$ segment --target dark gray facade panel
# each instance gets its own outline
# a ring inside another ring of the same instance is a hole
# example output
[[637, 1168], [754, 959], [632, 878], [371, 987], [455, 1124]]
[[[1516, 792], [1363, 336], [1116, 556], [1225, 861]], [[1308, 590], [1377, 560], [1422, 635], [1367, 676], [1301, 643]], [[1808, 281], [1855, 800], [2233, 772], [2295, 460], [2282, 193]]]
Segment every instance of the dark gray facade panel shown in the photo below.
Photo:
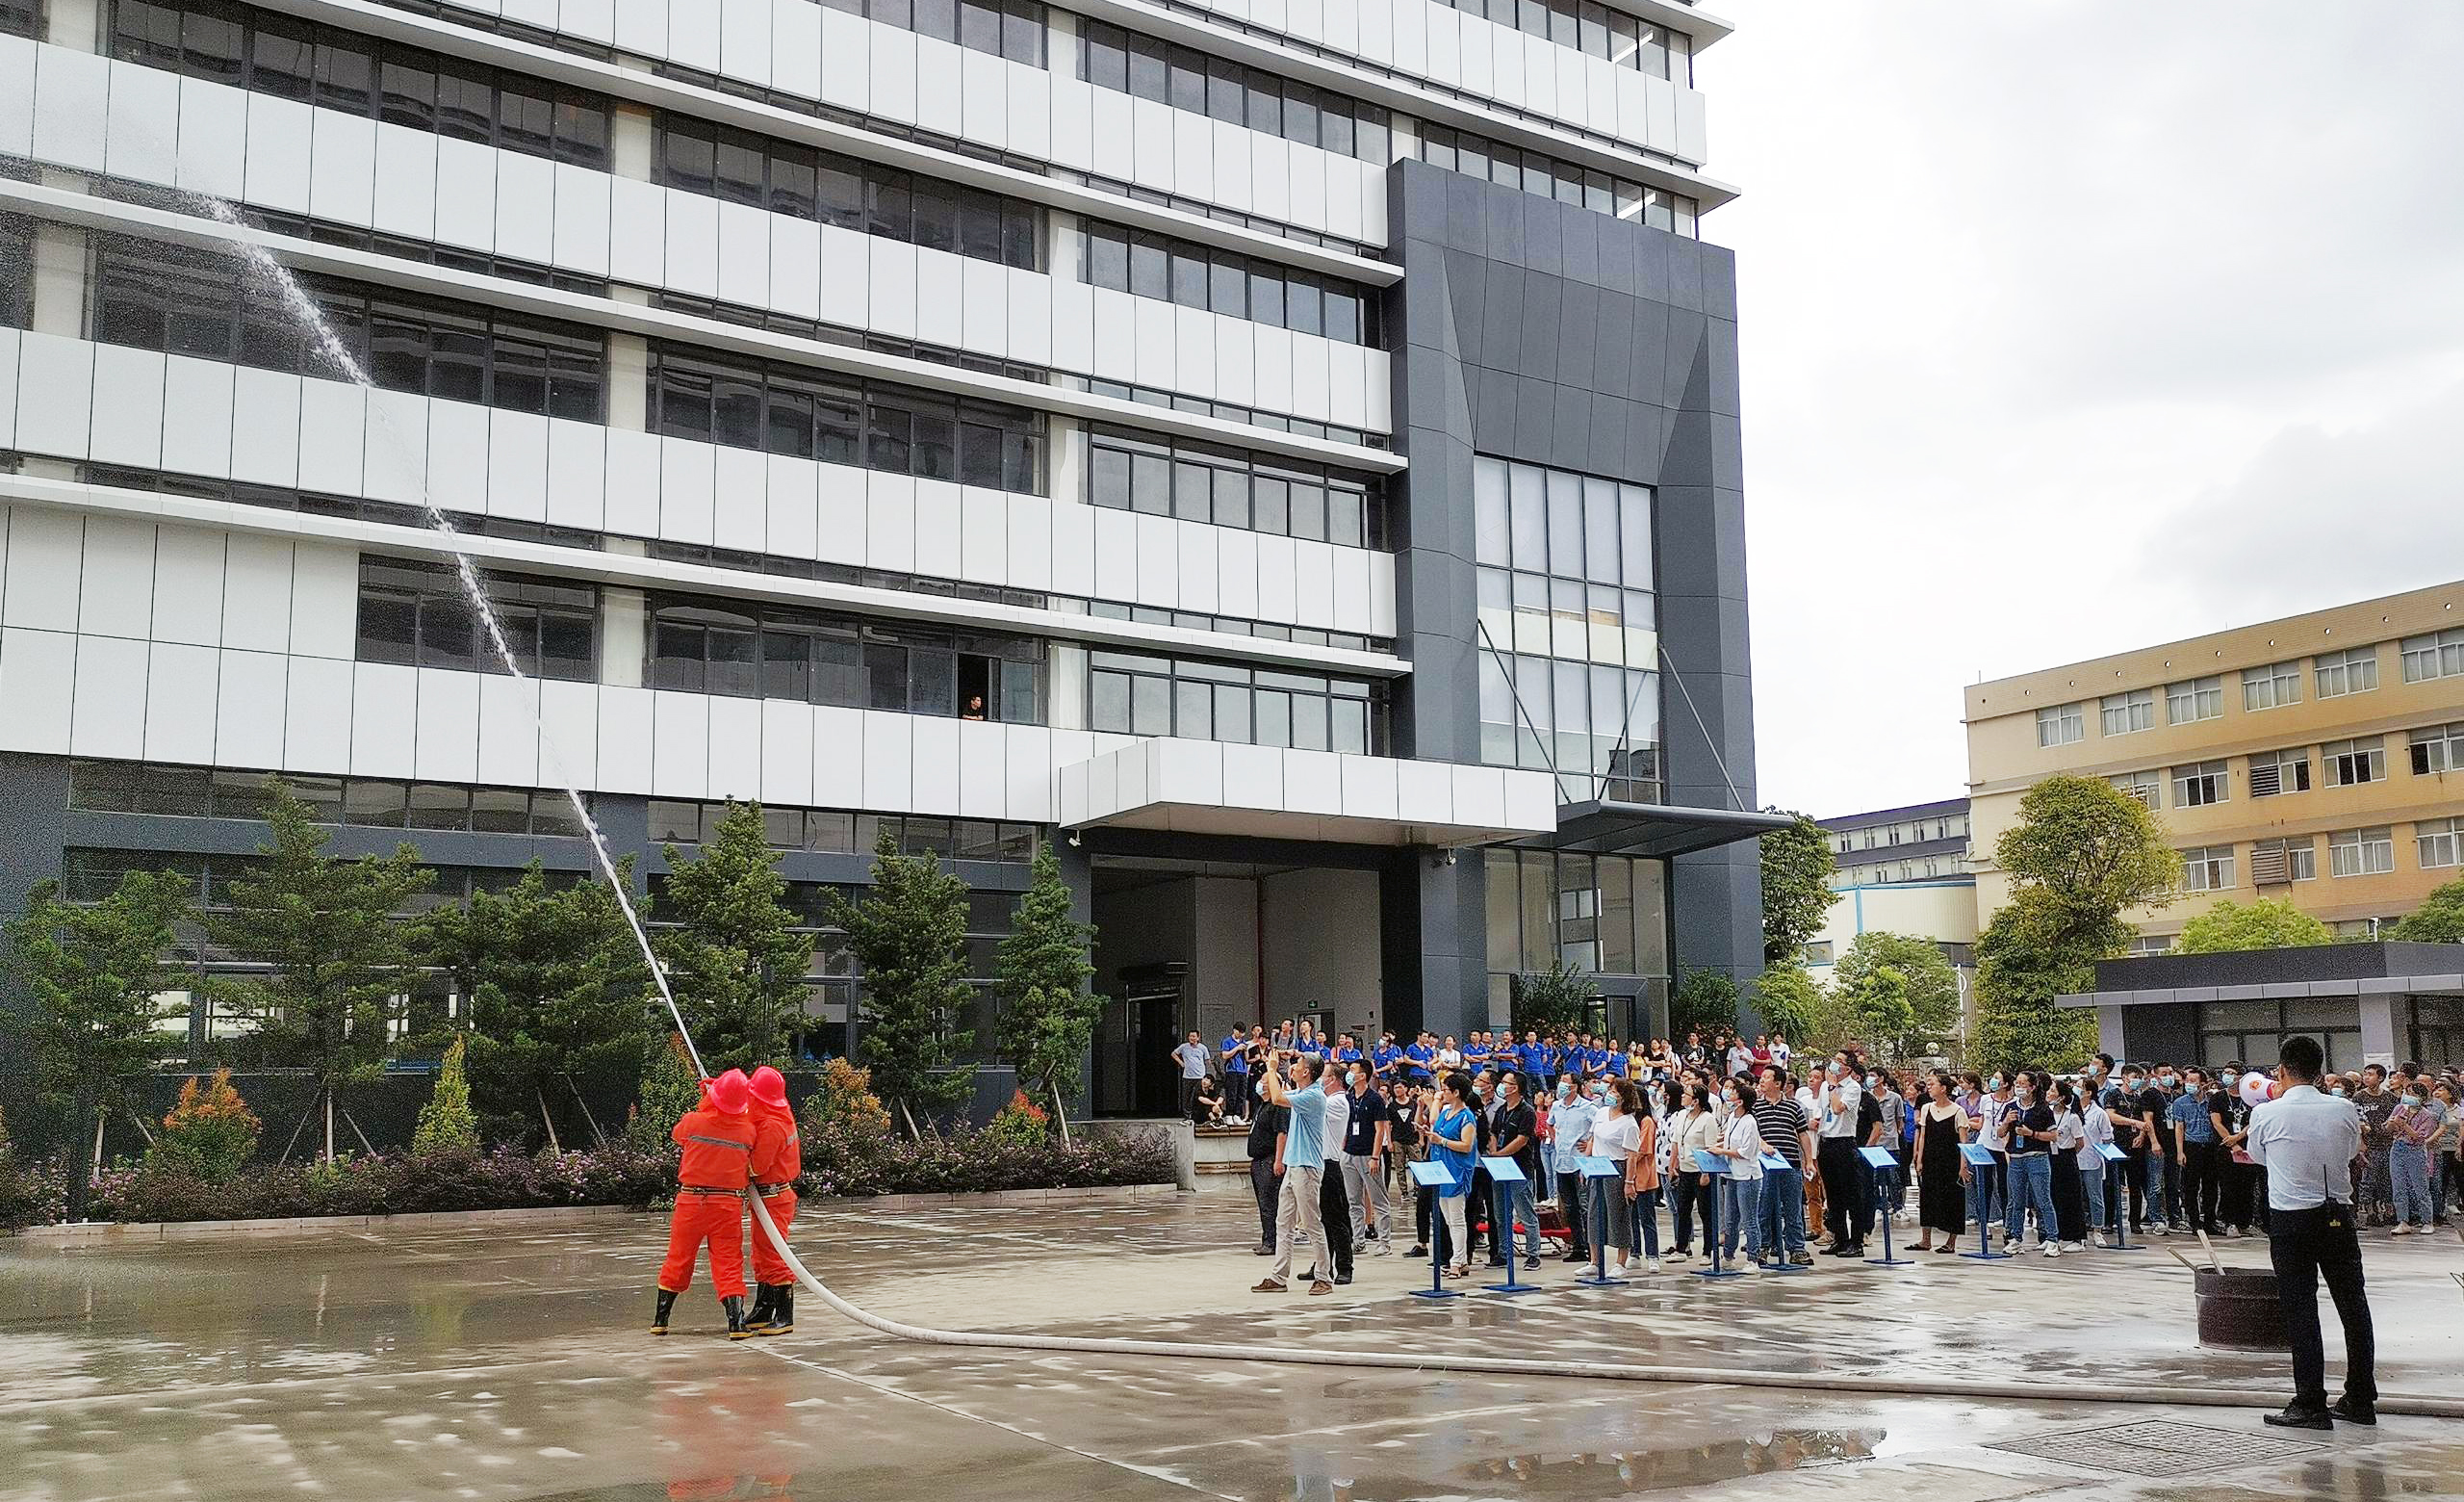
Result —
[[[1410, 466], [1398, 510], [1399, 647], [1415, 663], [1397, 721], [1401, 754], [1470, 762], [1477, 758], [1477, 637], [1473, 626], [1471, 454], [1486, 454], [1656, 487], [1665, 753], [1670, 802], [1750, 809], [1756, 805], [1737, 392], [1733, 257], [1727, 250], [1408, 161], [1390, 176], [1389, 238], [1402, 249], [1404, 276], [1388, 327], [1399, 330], [1393, 421]], [[1761, 969], [1758, 858], [1752, 843], [1682, 857], [1672, 871], [1674, 946], [1679, 965], [1751, 975]], [[1424, 878], [1419, 918], [1420, 987], [1427, 1026], [1451, 1016], [1458, 1031], [1486, 1018], [1485, 919], [1479, 904], [1437, 903]]]

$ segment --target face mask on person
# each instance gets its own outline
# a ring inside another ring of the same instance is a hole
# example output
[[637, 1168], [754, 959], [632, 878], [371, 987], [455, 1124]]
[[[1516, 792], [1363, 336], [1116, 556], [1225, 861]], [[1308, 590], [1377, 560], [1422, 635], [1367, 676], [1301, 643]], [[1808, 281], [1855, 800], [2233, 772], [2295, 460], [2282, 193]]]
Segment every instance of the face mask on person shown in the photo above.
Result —
[[2162, 1085], [2168, 1089], [2173, 1089], [2178, 1087], [2180, 1083], [2180, 1077], [2169, 1074], [2162, 1077]]
[[2408, 1106], [2419, 1106], [2422, 1102], [2422, 1098], [2418, 1093], [2406, 1092], [2401, 1097], [2401, 1102]]
[[1560, 1100], [1572, 1099], [1574, 1093], [1574, 1087], [1572, 1081], [1560, 1081], [1557, 1087], [1556, 1093]]
[[1825, 1065], [1826, 1075], [1833, 1078], [1838, 1077], [1842, 1073], [1842, 1068], [1835, 1060]]
[[2006, 1083], [2003, 1077], [1997, 1074], [1991, 1076], [1989, 1081], [1989, 1089], [1997, 1092], [2005, 1088]]
[[2128, 1090], [2135, 1092], [2141, 1088], [2142, 1080], [2137, 1076], [2126, 1076], [2124, 1080], [2124, 1087]]
[[2346, 1088], [2340, 1085], [2332, 1087], [2331, 1093], [2334, 1098], [2345, 1098], [2348, 1093]]
[[2220, 1076], [2220, 1083], [2227, 1088], [2235, 1087], [2240, 1076], [2236, 1072], [2226, 1071]]
[[1880, 1085], [1880, 1077], [1870, 1075], [1865, 1076], [1864, 1083], [1868, 1089], [1878, 1089]]

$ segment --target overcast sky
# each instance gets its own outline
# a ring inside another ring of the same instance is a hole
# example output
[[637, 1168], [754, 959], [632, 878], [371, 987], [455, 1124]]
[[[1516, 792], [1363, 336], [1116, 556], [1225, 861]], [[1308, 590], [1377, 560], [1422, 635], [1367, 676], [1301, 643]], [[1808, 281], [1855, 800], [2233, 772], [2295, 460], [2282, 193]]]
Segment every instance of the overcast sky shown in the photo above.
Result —
[[1760, 794], [1822, 817], [1964, 793], [1964, 684], [2464, 576], [2464, 4], [2212, 0], [2105, 6], [2019, 0], [1711, 0], [1740, 30], [1697, 63], [1710, 103], [1711, 170], [1745, 195], [1708, 219], [1706, 237], [1737, 250]]

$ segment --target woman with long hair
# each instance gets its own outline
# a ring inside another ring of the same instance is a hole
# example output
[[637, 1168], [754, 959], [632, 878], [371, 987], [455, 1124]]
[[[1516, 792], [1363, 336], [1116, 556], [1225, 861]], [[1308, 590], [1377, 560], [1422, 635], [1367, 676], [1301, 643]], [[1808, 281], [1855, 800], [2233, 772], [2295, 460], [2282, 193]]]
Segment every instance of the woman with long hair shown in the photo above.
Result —
[[2055, 1118], [2055, 1137], [2052, 1146], [2051, 1178], [2059, 1239], [2066, 1251], [2084, 1251], [2088, 1230], [2088, 1217], [2077, 1154], [2086, 1135], [2076, 1086], [2067, 1079], [2052, 1079], [2048, 1088]]
[[1664, 1171], [1674, 1191], [1674, 1247], [1667, 1259], [1680, 1262], [1690, 1258], [1696, 1209], [1703, 1210], [1707, 1233], [1716, 1211], [1711, 1176], [1695, 1168], [1696, 1152], [1713, 1150], [1721, 1140], [1708, 1085], [1689, 1074], [1682, 1111], [1669, 1122], [1665, 1139], [1668, 1145]]
[[[1913, 1173], [1918, 1184], [1920, 1237], [1916, 1250], [1953, 1253], [1964, 1228], [1966, 1166], [1960, 1150], [1971, 1132], [1970, 1118], [1955, 1097], [1954, 1079], [1947, 1072], [1938, 1072], [1928, 1079], [1928, 1101], [1919, 1108]], [[1933, 1241], [1938, 1231], [1943, 1237], [1938, 1248]]]
[[1650, 1120], [1639, 1113], [1639, 1101], [1629, 1080], [1608, 1080], [1604, 1113], [1591, 1122], [1584, 1154], [1606, 1159], [1619, 1167], [1620, 1178], [1596, 1180], [1607, 1211], [1602, 1266], [1606, 1267], [1606, 1254], [1613, 1251], [1615, 1270], [1622, 1275], [1629, 1263], [1631, 1207], [1622, 1188], [1631, 1156], [1643, 1147], [1643, 1129]]
[[1753, 1094], [1739, 1076], [1724, 1082], [1722, 1093], [1722, 1141], [1713, 1150], [1730, 1165], [1716, 1184], [1720, 1195], [1720, 1252], [1733, 1259], [1742, 1241], [1747, 1261], [1759, 1265], [1761, 1259], [1759, 1202], [1763, 1171], [1760, 1158], [1766, 1151], [1751, 1107]]
[[1447, 1244], [1443, 1250], [1452, 1260], [1446, 1275], [1460, 1279], [1470, 1273], [1467, 1198], [1472, 1186], [1478, 1130], [1476, 1118], [1470, 1105], [1472, 1083], [1468, 1076], [1458, 1070], [1444, 1075], [1439, 1084], [1439, 1104], [1431, 1119], [1429, 1141], [1432, 1161], [1445, 1163], [1452, 1177], [1451, 1184], [1438, 1191], [1438, 1207]]

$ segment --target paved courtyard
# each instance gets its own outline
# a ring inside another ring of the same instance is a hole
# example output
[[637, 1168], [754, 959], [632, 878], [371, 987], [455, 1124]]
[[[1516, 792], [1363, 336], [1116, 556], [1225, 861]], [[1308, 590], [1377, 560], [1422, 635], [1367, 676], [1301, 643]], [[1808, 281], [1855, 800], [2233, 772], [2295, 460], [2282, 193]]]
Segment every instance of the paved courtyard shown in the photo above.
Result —
[[[703, 1282], [665, 1341], [643, 1334], [663, 1218], [85, 1247], [0, 1241], [0, 1498], [499, 1498], [598, 1502], [658, 1497], [1362, 1498], [1814, 1497], [2258, 1499], [2464, 1495], [2464, 1420], [2403, 1419], [2289, 1441], [2248, 1411], [2173, 1407], [2165, 1395], [2184, 1382], [2280, 1387], [2275, 1361], [2196, 1349], [2186, 1272], [2163, 1252], [1982, 1264], [1958, 1259], [1711, 1283], [1673, 1269], [1622, 1290], [1582, 1290], [1553, 1261], [1535, 1297], [1430, 1304], [1403, 1297], [1425, 1262], [1363, 1258], [1358, 1282], [1327, 1298], [1255, 1296], [1254, 1218], [1235, 1196], [1138, 1204], [809, 1215], [797, 1240], [837, 1288], [878, 1312], [925, 1323], [1190, 1340], [1838, 1373], [1838, 1393], [981, 1350], [899, 1343], [840, 1319], [807, 1297], [794, 1336], [729, 1344]], [[2464, 1244], [2376, 1238], [2368, 1249], [2388, 1391], [2464, 1396]], [[1861, 1390], [1885, 1372], [2040, 1383], [2041, 1403], [1891, 1398]], [[2227, 1261], [2262, 1262], [2263, 1242], [2222, 1247]]]

